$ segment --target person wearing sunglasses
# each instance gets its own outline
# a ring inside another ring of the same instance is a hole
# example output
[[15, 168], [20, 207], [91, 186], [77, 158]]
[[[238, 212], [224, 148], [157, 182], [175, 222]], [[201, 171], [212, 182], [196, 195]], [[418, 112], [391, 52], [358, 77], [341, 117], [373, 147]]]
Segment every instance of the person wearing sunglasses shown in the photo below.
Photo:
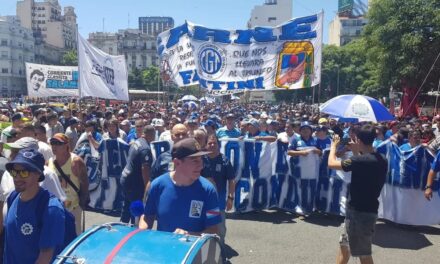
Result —
[[81, 218], [83, 211], [87, 206], [90, 200], [89, 192], [88, 189], [89, 183], [87, 175], [87, 168], [82, 158], [71, 152], [70, 153], [69, 139], [65, 134], [57, 133], [49, 140], [54, 154], [55, 158], [49, 160], [48, 167], [52, 169], [57, 174], [63, 189], [66, 194], [66, 199], [64, 202], [64, 207], [75, 216], [76, 228], [77, 235], [78, 234], [82, 233], [83, 229]]
[[15, 192], [11, 194], [8, 200], [8, 212], [6, 216], [4, 225], [5, 237], [5, 242], [4, 263], [51, 263], [64, 242], [65, 222], [64, 210], [60, 200], [54, 196], [49, 196], [48, 205], [43, 215], [43, 219], [37, 219], [39, 207], [38, 205], [43, 196], [47, 196], [48, 191], [40, 187], [39, 183], [45, 179], [43, 171], [45, 161], [43, 155], [34, 149], [21, 149], [13, 159], [6, 164], [6, 169], [12, 177], [15, 187]]

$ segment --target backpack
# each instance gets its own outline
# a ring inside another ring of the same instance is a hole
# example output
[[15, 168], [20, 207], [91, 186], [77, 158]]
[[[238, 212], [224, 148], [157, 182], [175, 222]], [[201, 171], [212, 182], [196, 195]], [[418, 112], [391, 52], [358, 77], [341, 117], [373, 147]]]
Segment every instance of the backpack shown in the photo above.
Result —
[[[64, 210], [65, 220], [65, 226], [64, 241], [63, 245], [59, 245], [60, 249], [58, 253], [62, 251], [66, 247], [77, 237], [76, 230], [75, 219], [74, 215], [65, 208], [62, 202], [60, 202]], [[43, 221], [43, 214], [48, 206], [49, 200], [54, 198], [59, 199], [55, 195], [46, 190], [44, 190], [42, 195], [39, 199], [36, 207], [37, 211], [36, 216], [37, 214], [37, 221], [40, 228], [42, 227]], [[13, 201], [18, 197], [19, 193], [14, 191], [7, 197], [7, 205], [9, 209]], [[55, 248], [55, 254], [57, 251]]]

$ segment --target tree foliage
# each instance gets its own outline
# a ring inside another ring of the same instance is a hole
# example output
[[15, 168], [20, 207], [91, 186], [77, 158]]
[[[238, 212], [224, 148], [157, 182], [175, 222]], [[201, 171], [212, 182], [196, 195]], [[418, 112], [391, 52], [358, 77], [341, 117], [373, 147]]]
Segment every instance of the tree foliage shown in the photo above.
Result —
[[63, 55], [61, 62], [62, 65], [67, 66], [78, 66], [78, 60], [77, 51], [75, 50], [71, 50], [67, 52]]
[[[388, 90], [391, 85], [398, 87], [404, 82], [413, 87], [419, 87], [428, 73], [435, 59], [440, 51], [440, 2], [437, 0], [407, 0], [403, 1], [391, 0], [372, 0], [368, 15], [369, 22], [364, 29], [363, 36], [367, 60], [366, 66], [371, 76], [362, 86], [365, 92], [370, 93], [383, 90]], [[440, 76], [437, 69], [437, 74], [432, 75]]]

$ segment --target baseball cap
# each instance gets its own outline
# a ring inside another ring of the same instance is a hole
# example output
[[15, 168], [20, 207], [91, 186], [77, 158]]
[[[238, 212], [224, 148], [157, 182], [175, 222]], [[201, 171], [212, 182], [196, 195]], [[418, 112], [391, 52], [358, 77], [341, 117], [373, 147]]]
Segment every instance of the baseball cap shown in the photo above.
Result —
[[320, 118], [318, 122], [318, 124], [321, 124], [326, 123], [329, 121], [325, 118]]
[[193, 157], [202, 156], [210, 153], [212, 152], [206, 151], [202, 151], [200, 150], [200, 146], [197, 141], [193, 138], [187, 138], [181, 140], [173, 145], [172, 152], [172, 158], [183, 159], [187, 157]]
[[138, 113], [134, 113], [133, 115], [133, 119], [137, 119], [141, 117], [140, 116]]
[[310, 122], [306, 121], [302, 122], [301, 125], [300, 130], [306, 127], [307, 127], [313, 130], [313, 128]]
[[124, 126], [131, 125], [129, 120], [125, 119], [127, 120], [123, 120], [120, 124], [122, 126]]
[[65, 134], [61, 133], [56, 133], [50, 140], [51, 145], [54, 142], [59, 142], [64, 143], [64, 144], [69, 142], [69, 139]]
[[249, 120], [248, 124], [249, 124], [257, 128], [259, 128], [259, 121], [256, 119], [253, 119]]
[[29, 148], [34, 149], [38, 149], [38, 141], [35, 139], [31, 137], [23, 137], [12, 143], [5, 143], [5, 146], [6, 148], [21, 149]]
[[165, 124], [163, 119], [156, 119], [154, 123], [152, 124], [155, 126], [160, 126], [158, 127], [163, 126], [165, 125], [163, 124]]
[[31, 171], [37, 172], [40, 174], [39, 181], [43, 181], [45, 177], [43, 173], [44, 169], [45, 160], [42, 154], [36, 150], [34, 149], [21, 149], [17, 154], [13, 160], [7, 163], [6, 164], [6, 168], [9, 172], [10, 171], [12, 170], [14, 165], [17, 164], [23, 166], [26, 170]]
[[216, 126], [216, 124], [213, 120], [209, 120], [209, 119], [205, 122], [201, 124], [204, 126]]
[[12, 128], [12, 129], [1, 132], [8, 138], [12, 138], [17, 136], [18, 132], [15, 128]]
[[69, 126], [79, 123], [79, 119], [75, 117], [72, 117], [69, 121], [69, 123], [68, 121]]
[[228, 113], [226, 116], [226, 118], [235, 118], [235, 115], [232, 113]]

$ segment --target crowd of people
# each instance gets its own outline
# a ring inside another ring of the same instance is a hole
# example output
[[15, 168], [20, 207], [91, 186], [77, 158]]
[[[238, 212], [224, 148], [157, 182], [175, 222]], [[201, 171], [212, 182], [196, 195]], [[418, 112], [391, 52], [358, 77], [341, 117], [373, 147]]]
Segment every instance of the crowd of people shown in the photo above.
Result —
[[[219, 140], [226, 138], [249, 139], [268, 142], [280, 141], [289, 144], [287, 155], [292, 157], [308, 155], [312, 153], [320, 155], [324, 149], [332, 149], [330, 167], [364, 175], [359, 169], [371, 163], [381, 163], [374, 173], [382, 176], [373, 187], [374, 191], [367, 202], [353, 194], [351, 221], [359, 218], [355, 211], [368, 212], [370, 221], [364, 228], [371, 228], [377, 217], [377, 199], [384, 182], [384, 162], [380, 156], [375, 156], [374, 148], [387, 140], [395, 142], [403, 152], [420, 145], [426, 148], [435, 155], [440, 147], [440, 116], [416, 118], [404, 118], [390, 122], [374, 124], [364, 124], [343, 122], [319, 113], [317, 108], [304, 104], [244, 104], [237, 102], [191, 105], [179, 101], [165, 105], [137, 102], [129, 104], [120, 104], [111, 106], [97, 105], [76, 107], [70, 103], [61, 108], [40, 104], [38, 108], [24, 105], [2, 112], [0, 119], [11, 124], [1, 131], [0, 158], [0, 169], [2, 173], [0, 192], [0, 201], [3, 206], [0, 228], [4, 244], [4, 263], [49, 263], [60, 251], [65, 242], [62, 235], [70, 227], [62, 224], [67, 218], [65, 210], [74, 216], [76, 235], [84, 231], [84, 214], [89, 202], [89, 183], [86, 165], [78, 150], [78, 146], [85, 140], [97, 150], [104, 139], [117, 139], [129, 144], [127, 161], [120, 178], [124, 197], [121, 212], [121, 222], [139, 224], [139, 228], [150, 229], [157, 220], [157, 230], [186, 234], [199, 235], [203, 233], [218, 234], [224, 246], [226, 233], [225, 212], [232, 209], [235, 196], [235, 175], [230, 160], [219, 150]], [[360, 231], [347, 228], [342, 245], [353, 247], [354, 256], [371, 255], [371, 233], [367, 237], [354, 239]], [[429, 175], [425, 193], [427, 200], [432, 198], [432, 183], [436, 173], [440, 170], [440, 161], [436, 157]], [[169, 141], [172, 148], [154, 158], [150, 144], [155, 141]], [[347, 152], [359, 152], [367, 157], [337, 160]], [[137, 219], [133, 212], [133, 205], [142, 200], [142, 215]], [[352, 184], [353, 192], [363, 193], [362, 187], [366, 184], [361, 180], [361, 186]], [[41, 207], [44, 211], [41, 216], [36, 213]], [[44, 200], [48, 192], [54, 194]], [[342, 263], [348, 259], [340, 258]]]

